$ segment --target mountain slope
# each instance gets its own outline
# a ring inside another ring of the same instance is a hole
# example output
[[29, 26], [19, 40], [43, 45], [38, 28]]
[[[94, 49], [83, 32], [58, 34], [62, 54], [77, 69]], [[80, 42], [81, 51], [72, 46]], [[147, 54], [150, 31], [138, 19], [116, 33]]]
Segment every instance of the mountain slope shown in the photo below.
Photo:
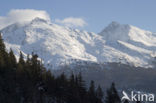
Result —
[[134, 26], [126, 24], [127, 25], [122, 25], [116, 22], [113, 22], [107, 26], [99, 35], [103, 36], [103, 37], [106, 41], [106, 45], [108, 45], [127, 54], [132, 57], [142, 62], [138, 62], [140, 66], [141, 65], [144, 64], [144, 66], [149, 66], [149, 62], [151, 58], [156, 56], [156, 34], [149, 31], [142, 30]]
[[109, 62], [119, 62], [132, 64], [136, 66], [149, 66], [148, 61], [150, 60], [151, 56], [155, 55], [156, 47], [156, 35], [150, 32], [141, 30], [135, 27], [128, 25], [123, 25], [113, 22], [100, 33], [98, 34], [88, 32], [61, 26], [39, 18], [36, 18], [30, 22], [24, 23], [16, 23], [9, 26], [1, 30], [2, 32], [5, 43], [8, 50], [12, 48], [18, 58], [19, 52], [22, 51], [25, 55], [33, 52], [38, 54], [39, 56], [44, 62], [46, 66], [49, 66], [49, 68], [55, 68], [61, 65], [68, 64], [72, 62], [81, 61], [96, 62], [100, 63]]

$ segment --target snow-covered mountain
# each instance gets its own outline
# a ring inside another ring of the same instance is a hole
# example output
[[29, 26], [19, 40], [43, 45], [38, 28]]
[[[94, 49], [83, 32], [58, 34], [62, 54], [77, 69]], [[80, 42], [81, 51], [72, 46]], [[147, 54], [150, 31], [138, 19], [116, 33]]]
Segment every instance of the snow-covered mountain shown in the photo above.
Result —
[[106, 27], [102, 32], [98, 34], [90, 32], [84, 31], [79, 30], [61, 26], [39, 18], [36, 18], [30, 22], [16, 23], [9, 26], [1, 30], [4, 41], [8, 50], [11, 48], [13, 50], [17, 57], [19, 57], [19, 52], [22, 51], [25, 56], [33, 52], [39, 55], [39, 56], [44, 62], [46, 66], [51, 66], [55, 67], [77, 61], [84, 61], [101, 63], [112, 62], [119, 62], [131, 64], [137, 66], [146, 66], [146, 67], [150, 66], [149, 62], [151, 58], [156, 55], [156, 34], [151, 32], [142, 30], [136, 27], [129, 25], [122, 25], [118, 23], [113, 22]]

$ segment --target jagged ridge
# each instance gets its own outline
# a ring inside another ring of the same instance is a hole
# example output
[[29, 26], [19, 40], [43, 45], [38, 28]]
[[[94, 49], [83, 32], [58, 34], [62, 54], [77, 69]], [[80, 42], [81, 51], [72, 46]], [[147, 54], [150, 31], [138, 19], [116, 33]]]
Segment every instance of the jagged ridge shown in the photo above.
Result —
[[42, 19], [36, 18], [36, 19], [26, 23], [19, 23], [13, 24], [7, 27], [2, 30], [4, 40], [8, 50], [12, 48], [18, 58], [19, 52], [22, 51], [25, 55], [33, 52], [38, 54], [43, 60], [46, 66], [48, 65], [52, 66], [57, 67], [62, 64], [67, 64], [75, 60], [96, 62], [100, 63], [111, 62], [117, 62], [128, 63], [137, 66], [150, 66], [149, 62], [148, 62], [151, 58], [151, 56], [155, 56], [156, 44], [156, 35], [151, 32], [142, 30], [133, 26], [129, 25], [122, 25], [118, 23], [113, 22], [100, 33], [98, 34], [88, 32], [61, 26], [55, 24], [48, 21]]

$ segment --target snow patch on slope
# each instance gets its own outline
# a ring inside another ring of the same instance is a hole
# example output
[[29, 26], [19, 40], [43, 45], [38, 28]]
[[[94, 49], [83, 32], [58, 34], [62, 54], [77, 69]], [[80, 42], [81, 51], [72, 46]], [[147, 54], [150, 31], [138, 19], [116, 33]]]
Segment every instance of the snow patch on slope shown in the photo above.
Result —
[[108, 62], [119, 62], [131, 64], [137, 66], [151, 66], [147, 63], [151, 57], [151, 54], [154, 54], [156, 49], [156, 43], [155, 41], [156, 37], [152, 32], [144, 31], [130, 25], [122, 25], [118, 23], [113, 22], [100, 33], [96, 34], [91, 32], [83, 31], [66, 27], [61, 26], [39, 18], [36, 18], [30, 22], [24, 23], [19, 23], [13, 24], [7, 27], [2, 30], [3, 36], [8, 51], [11, 47], [17, 56], [19, 56], [19, 52], [21, 51], [25, 54], [30, 54], [33, 52], [39, 55], [39, 56], [44, 62], [46, 66], [49, 65], [54, 67], [54, 68], [62, 64], [67, 64], [76, 60], [83, 61], [103, 63]]

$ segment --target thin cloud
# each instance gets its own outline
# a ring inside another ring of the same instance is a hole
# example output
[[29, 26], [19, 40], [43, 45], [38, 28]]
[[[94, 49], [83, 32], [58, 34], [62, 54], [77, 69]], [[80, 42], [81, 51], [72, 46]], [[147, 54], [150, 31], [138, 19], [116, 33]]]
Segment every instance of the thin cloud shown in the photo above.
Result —
[[64, 20], [56, 19], [55, 18], [55, 22], [69, 27], [83, 27], [87, 25], [86, 21], [82, 18], [69, 17], [67, 18], [62, 19]]
[[6, 16], [0, 16], [0, 29], [1, 29], [7, 26], [16, 22], [30, 21], [35, 18], [38, 17], [46, 20], [50, 20], [49, 14], [45, 11], [41, 10], [27, 9], [12, 9], [14, 10], [10, 10]]

